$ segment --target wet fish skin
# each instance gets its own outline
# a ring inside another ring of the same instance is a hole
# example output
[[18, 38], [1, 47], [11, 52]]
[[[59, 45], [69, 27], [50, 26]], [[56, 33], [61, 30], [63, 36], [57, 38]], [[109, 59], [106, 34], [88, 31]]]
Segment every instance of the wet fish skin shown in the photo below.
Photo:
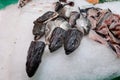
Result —
[[[67, 2], [67, 0], [59, 0], [59, 2], [56, 2], [55, 9], [56, 12], [61, 10], [63, 8], [68, 5], [72, 7], [73, 5], [74, 7], [74, 2], [72, 1]], [[62, 2], [64, 3], [61, 3]]]
[[42, 23], [34, 23], [34, 26], [32, 32], [34, 36], [35, 34], [34, 40], [37, 40], [41, 38], [45, 33], [45, 28], [46, 24]]
[[[39, 26], [37, 25], [41, 26], [44, 26], [50, 21], [58, 17], [59, 14], [57, 12], [49, 11], [47, 12], [38, 18], [33, 22], [35, 26]], [[41, 31], [42, 30], [45, 28], [41, 27]]]
[[49, 48], [50, 52], [54, 52], [55, 51], [61, 47], [62, 47], [64, 40], [65, 34], [65, 30], [59, 27], [57, 27], [53, 30], [49, 43], [50, 41]]
[[59, 27], [63, 28], [64, 30], [68, 30], [70, 27], [71, 29], [71, 27], [67, 20], [66, 20], [62, 17], [58, 17], [58, 19], [57, 17], [55, 21], [54, 21], [56, 26]]
[[45, 41], [47, 45], [51, 44], [49, 42], [49, 40], [53, 31], [56, 27], [56, 24], [55, 26], [54, 21], [48, 21], [47, 25], [46, 23], [45, 34]]
[[[69, 9], [74, 6], [74, 2], [72, 1], [67, 2], [63, 2], [64, 1], [62, 0], [63, 4], [62, 2], [61, 4], [61, 0], [60, 2], [56, 2], [55, 9], [55, 10], [59, 15], [60, 16], [66, 18], [64, 19], [68, 19], [70, 15], [71, 10]], [[69, 7], [69, 8], [68, 9], [68, 7]]]
[[90, 32], [91, 25], [89, 20], [82, 16], [80, 18], [76, 20], [76, 27], [81, 30], [84, 34], [85, 35], [89, 34], [89, 30]]
[[57, 12], [60, 10], [64, 7], [63, 4], [59, 3], [61, 2], [56, 2], [55, 9], [56, 13]]
[[76, 21], [76, 27], [81, 30], [84, 34], [85, 35], [89, 34], [89, 33], [91, 27], [91, 23], [90, 22], [87, 18], [81, 11], [80, 7], [78, 7], [80, 14], [80, 19], [79, 17]]
[[71, 12], [69, 20], [69, 23], [71, 26], [75, 26], [76, 22], [76, 21], [80, 16], [80, 14], [78, 12], [74, 11], [72, 12]]
[[73, 29], [69, 29], [66, 33], [64, 43], [64, 48], [66, 55], [68, 55], [78, 48], [83, 37], [83, 33], [76, 28], [71, 28]]
[[112, 45], [109, 41], [108, 43], [109, 47], [115, 52], [118, 58], [120, 58], [120, 44], [116, 44], [112, 43]]
[[49, 41], [53, 31], [56, 27], [59, 27], [65, 30], [68, 30], [70, 27], [71, 29], [71, 27], [67, 21], [63, 18], [62, 17], [58, 17], [53, 21], [48, 21], [46, 25], [45, 32], [45, 40], [47, 45], [51, 44], [50, 43]]
[[[103, 10], [105, 9], [94, 8], [93, 9], [89, 9], [88, 11], [88, 15], [87, 17], [90, 21], [92, 25], [89, 35], [89, 37], [98, 42], [101, 44], [103, 44], [110, 47], [116, 54], [119, 59], [120, 56], [120, 42], [119, 37], [120, 31], [119, 27], [120, 27], [119, 19], [120, 21], [120, 16], [113, 13], [112, 12], [110, 9], [107, 9]], [[94, 30], [93, 32], [92, 31], [93, 29]], [[91, 34], [91, 32], [93, 33]]]
[[[49, 11], [47, 12], [33, 22], [34, 23], [33, 32], [32, 30], [33, 34], [34, 36], [35, 34], [34, 40], [38, 40], [39, 39], [46, 33], [46, 27], [47, 29], [46, 25], [47, 27], [47, 23], [51, 22], [53, 19], [57, 18], [59, 14], [55, 12]], [[52, 25], [51, 24], [51, 26], [52, 26]]]
[[99, 27], [102, 23], [102, 21], [103, 23], [105, 19], [107, 19], [111, 14], [112, 16], [112, 12], [109, 11], [105, 13], [107, 14], [103, 15], [105, 16], [101, 18], [98, 22], [96, 26], [97, 27]]
[[48, 11], [45, 13], [36, 20], [35, 22], [38, 21], [36, 22], [42, 23], [52, 17], [53, 17], [54, 13], [53, 11]]
[[32, 41], [29, 48], [27, 57], [26, 66], [26, 71], [28, 76], [31, 77], [34, 75], [37, 70], [37, 67], [38, 69], [40, 62], [41, 64], [41, 59], [44, 51], [45, 45], [45, 43], [41, 41]]

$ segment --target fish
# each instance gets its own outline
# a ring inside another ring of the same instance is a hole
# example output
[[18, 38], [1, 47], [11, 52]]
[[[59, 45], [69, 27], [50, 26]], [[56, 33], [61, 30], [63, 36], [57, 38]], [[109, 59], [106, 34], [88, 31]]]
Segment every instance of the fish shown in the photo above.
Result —
[[70, 8], [74, 6], [74, 2], [72, 1], [66, 3], [56, 2], [55, 5], [55, 10], [59, 15], [60, 16], [66, 18], [67, 20], [70, 15], [70, 11], [71, 12]]
[[42, 23], [35, 23], [32, 31], [33, 33], [34, 36], [35, 34], [34, 39], [35, 40], [37, 40], [41, 38], [41, 37], [45, 35], [45, 30], [46, 24]]
[[69, 23], [73, 28], [76, 24], [76, 20], [80, 17], [80, 13], [76, 11], [72, 11], [70, 14]]
[[103, 23], [101, 22], [105, 22], [103, 21], [106, 20], [109, 16], [113, 15], [111, 14], [113, 13], [108, 10], [104, 10], [103, 9], [102, 14], [100, 18], [97, 23], [96, 27], [98, 27]]
[[57, 17], [58, 15], [58, 13], [52, 11], [48, 11], [34, 21], [34, 23], [39, 23], [37, 22], [42, 23], [46, 23], [51, 20]]
[[56, 2], [55, 5], [55, 11], [57, 12], [63, 8], [65, 6], [59, 2]]
[[[95, 41], [99, 42], [99, 43], [111, 48], [116, 54], [118, 58], [119, 56], [120, 58], [120, 27], [119, 29], [120, 25], [120, 21], [119, 23], [120, 19], [120, 16], [116, 14], [113, 14], [111, 10], [109, 9], [104, 9], [106, 10], [101, 9], [97, 9], [93, 8], [94, 9], [90, 9], [88, 12], [88, 17], [91, 22], [91, 25], [93, 22], [94, 26], [93, 24], [90, 31], [89, 37]], [[93, 13], [95, 14], [92, 14]]]
[[33, 32], [32, 30], [33, 34], [34, 36], [35, 34], [34, 39], [34, 40], [38, 40], [39, 39], [44, 35], [45, 35], [45, 29], [46, 31], [45, 27], [46, 29], [46, 24], [49, 20], [50, 21], [58, 16], [58, 14], [52, 11], [48, 11], [34, 21], [33, 24], [34, 22]]
[[90, 22], [82, 13], [80, 9], [81, 8], [78, 8], [80, 12], [80, 19], [79, 17], [76, 21], [76, 27], [84, 33], [84, 35], [87, 35], [89, 32], [91, 27], [91, 23]]
[[59, 27], [56, 27], [53, 31], [50, 38], [49, 43], [50, 41], [49, 48], [50, 52], [54, 52], [55, 51], [61, 47], [62, 47], [62, 46], [64, 42], [65, 32], [67, 32], [63, 29]]
[[55, 21], [49, 21], [46, 23], [45, 34], [45, 41], [47, 45], [51, 44], [49, 42], [51, 35], [53, 31], [56, 27], [55, 23], [53, 22]]
[[50, 43], [49, 40], [50, 42], [50, 38], [54, 29], [57, 27], [59, 27], [65, 30], [68, 30], [70, 27], [71, 29], [71, 27], [67, 21], [63, 18], [61, 17], [57, 17], [54, 21], [50, 21], [46, 24], [45, 33], [45, 40], [47, 45], [51, 44]]
[[67, 3], [67, 0], [59, 0], [59, 2], [63, 2]]
[[88, 35], [89, 38], [101, 44], [108, 46], [108, 44], [105, 39], [100, 36], [102, 35], [100, 35], [96, 32], [94, 30], [90, 30], [90, 31]]
[[73, 28], [72, 27], [65, 18], [61, 17], [59, 17], [54, 20], [56, 21], [54, 21], [56, 26], [59, 27], [63, 28], [64, 30], [68, 30], [69, 28]]
[[43, 52], [44, 54], [45, 44], [45, 43], [41, 41], [32, 41], [29, 48], [27, 57], [26, 66], [26, 71], [28, 76], [30, 77], [34, 76], [34, 75], [36, 72], [38, 68], [40, 63], [41, 63]]
[[72, 29], [68, 29], [66, 32], [65, 38], [64, 41], [64, 46], [65, 54], [68, 55], [77, 49], [79, 46], [83, 37], [83, 32], [82, 32], [76, 28], [70, 28]]
[[120, 57], [120, 44], [113, 44], [115, 43], [111, 44], [109, 41], [108, 43], [110, 47], [116, 54], [119, 59]]

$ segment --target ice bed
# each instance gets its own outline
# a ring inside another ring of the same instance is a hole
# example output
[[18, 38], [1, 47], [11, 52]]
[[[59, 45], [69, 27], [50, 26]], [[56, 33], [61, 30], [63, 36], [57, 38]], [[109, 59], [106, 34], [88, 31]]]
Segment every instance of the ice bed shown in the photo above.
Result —
[[[33, 21], [45, 12], [51, 10], [55, 9], [54, 8], [53, 3], [57, 0], [33, 0], [24, 7], [20, 9], [17, 8], [18, 4], [14, 4], [9, 6], [2, 10], [0, 10], [0, 64], [0, 80], [109, 80], [115, 77], [120, 76], [120, 58], [117, 58], [115, 54], [110, 48], [100, 44], [90, 39], [86, 36], [85, 36], [81, 42], [81, 45], [71, 54], [67, 56], [64, 54], [64, 50], [63, 47], [56, 51], [52, 53], [49, 52], [48, 48], [46, 48], [44, 54], [42, 58], [42, 62], [39, 67], [35, 75], [31, 78], [28, 77], [25, 70], [25, 65], [26, 61], [27, 53], [30, 43], [33, 39], [32, 31], [33, 27]], [[120, 15], [120, 11], [119, 6], [120, 6], [120, 2], [106, 2], [108, 3], [99, 4], [95, 5], [95, 7], [99, 7], [100, 8], [105, 9], [109, 8], [113, 12]], [[83, 7], [89, 7], [94, 6], [84, 0], [72, 0], [75, 2], [76, 6]]]

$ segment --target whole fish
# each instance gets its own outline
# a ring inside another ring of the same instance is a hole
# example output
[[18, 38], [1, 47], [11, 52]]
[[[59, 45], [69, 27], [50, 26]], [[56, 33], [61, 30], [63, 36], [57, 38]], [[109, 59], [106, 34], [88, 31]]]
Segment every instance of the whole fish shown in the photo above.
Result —
[[29, 48], [27, 58], [26, 67], [26, 71], [28, 76], [31, 77], [34, 75], [37, 70], [37, 67], [38, 69], [40, 62], [41, 64], [41, 59], [44, 51], [45, 45], [45, 43], [41, 41], [32, 41]]
[[65, 38], [64, 41], [64, 47], [66, 55], [68, 55], [78, 48], [83, 37], [83, 33], [76, 28], [72, 28], [67, 31], [66, 32]]
[[50, 39], [49, 43], [50, 41], [49, 48], [50, 52], [51, 52], [55, 51], [61, 47], [62, 47], [63, 43], [64, 43], [65, 31], [65, 30], [59, 27], [56, 27], [53, 31], [51, 36]]

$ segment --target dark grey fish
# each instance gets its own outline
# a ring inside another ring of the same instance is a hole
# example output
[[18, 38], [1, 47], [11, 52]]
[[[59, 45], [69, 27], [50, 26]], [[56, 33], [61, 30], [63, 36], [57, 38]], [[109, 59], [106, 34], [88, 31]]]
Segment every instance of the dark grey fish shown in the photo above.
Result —
[[57, 12], [63, 8], [65, 6], [59, 2], [56, 2], [55, 9], [56, 13]]
[[59, 15], [60, 17], [64, 17], [65, 19], [69, 19], [67, 18], [71, 15], [68, 15], [71, 13], [68, 14], [69, 11], [70, 13], [70, 9], [65, 6], [67, 6], [71, 7], [74, 6], [74, 2], [70, 1], [70, 2], [64, 4], [60, 2], [56, 2], [55, 9], [55, 10]]
[[34, 40], [37, 40], [41, 38], [45, 33], [45, 28], [46, 24], [42, 23], [35, 23], [33, 29], [32, 33], [33, 31], [33, 35], [35, 35]]
[[41, 59], [44, 51], [45, 45], [45, 43], [41, 41], [32, 41], [28, 51], [28, 53], [26, 65], [26, 71], [28, 76], [31, 77], [35, 74], [36, 71], [39, 66], [40, 62], [41, 64]]
[[53, 11], [49, 11], [45, 13], [37, 19], [34, 23], [37, 22], [42, 23], [49, 19], [49, 18], [53, 17], [54, 13]]
[[48, 21], [46, 25], [45, 32], [45, 40], [47, 45], [51, 44], [50, 43], [49, 41], [53, 31], [56, 27], [59, 27], [65, 30], [68, 30], [70, 27], [71, 29], [71, 27], [67, 21], [63, 18], [62, 17], [58, 17], [53, 21]]
[[73, 29], [69, 29], [66, 33], [64, 43], [64, 47], [66, 55], [68, 55], [74, 51], [74, 50], [78, 48], [83, 37], [83, 33], [76, 28], [71, 28]]
[[50, 52], [54, 52], [55, 51], [61, 47], [62, 47], [64, 40], [65, 34], [65, 30], [59, 27], [57, 27], [53, 30], [49, 43], [50, 41], [49, 48]]

